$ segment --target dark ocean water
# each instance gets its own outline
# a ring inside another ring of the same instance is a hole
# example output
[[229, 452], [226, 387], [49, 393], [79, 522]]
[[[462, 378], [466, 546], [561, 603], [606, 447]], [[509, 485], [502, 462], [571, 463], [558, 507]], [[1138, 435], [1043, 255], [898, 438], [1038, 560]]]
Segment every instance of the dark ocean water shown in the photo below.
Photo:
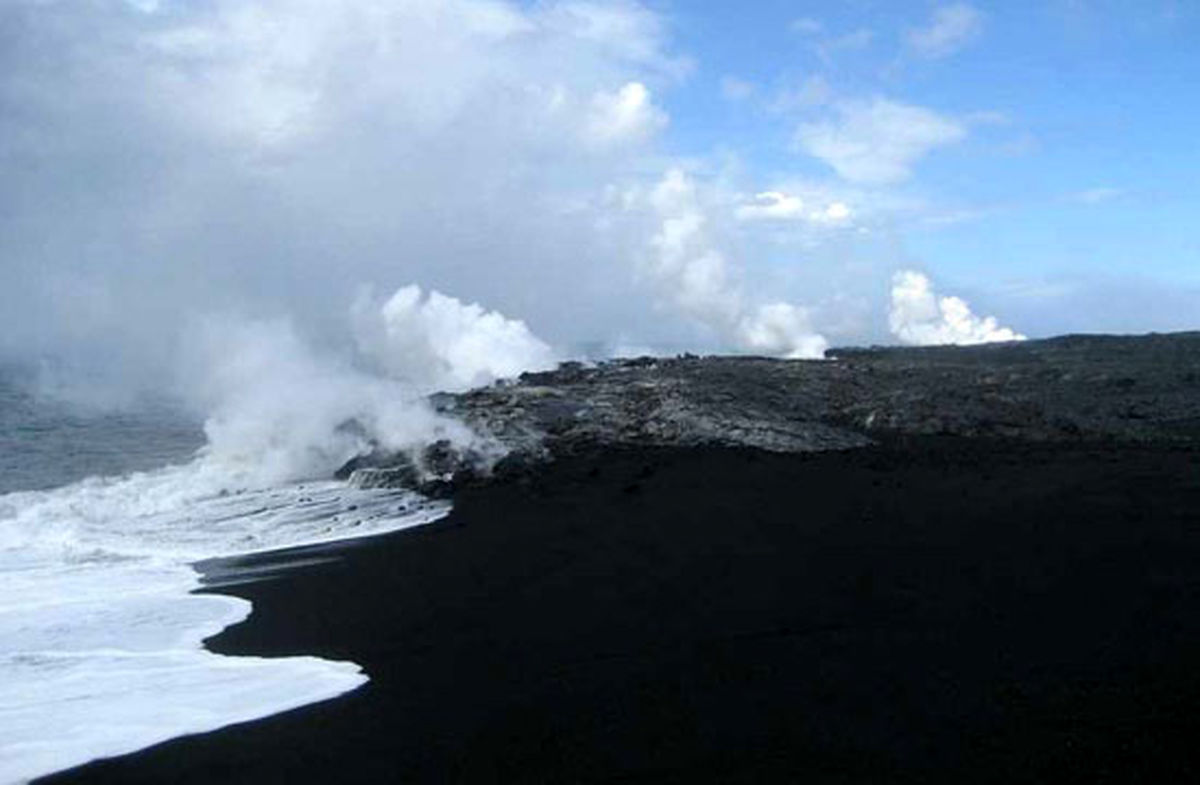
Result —
[[152, 469], [188, 460], [204, 442], [201, 421], [166, 402], [146, 400], [117, 409], [103, 409], [69, 403], [33, 393], [19, 373], [0, 370], [0, 493], [56, 487], [91, 476], [107, 476]]

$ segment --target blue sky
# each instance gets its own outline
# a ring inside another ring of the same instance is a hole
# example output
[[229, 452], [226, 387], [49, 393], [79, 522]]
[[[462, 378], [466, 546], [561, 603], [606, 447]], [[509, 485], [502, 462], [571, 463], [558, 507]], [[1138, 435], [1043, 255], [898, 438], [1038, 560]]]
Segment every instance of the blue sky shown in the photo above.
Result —
[[[1037, 314], [1031, 300], [1059, 293], [1041, 306], [1051, 309], [1070, 292], [1125, 285], [1148, 289], [1190, 289], [1193, 300], [1200, 283], [1200, 47], [1200, 7], [1183, 3], [1079, 2], [1039, 3], [755, 3], [735, 7], [719, 3], [664, 3], [681, 50], [695, 56], [690, 78], [662, 98], [673, 120], [667, 133], [674, 149], [698, 156], [732, 151], [760, 181], [823, 180], [835, 189], [845, 182], [825, 162], [795, 147], [795, 128], [809, 118], [827, 115], [829, 103], [880, 97], [929, 110], [964, 128], [964, 138], [914, 156], [910, 176], [871, 186], [873, 190], [922, 202], [919, 209], [891, 216], [906, 253], [953, 287], [970, 289], [975, 299], [1020, 308], [1048, 329], [1136, 329], [1139, 317], [1085, 310], [1076, 314]], [[1139, 314], [1145, 329], [1196, 326], [1183, 302], [1170, 302], [1164, 312]], [[806, 105], [785, 106], [787, 93], [805, 90], [815, 93]], [[939, 23], [948, 28], [941, 39], [933, 34]]]

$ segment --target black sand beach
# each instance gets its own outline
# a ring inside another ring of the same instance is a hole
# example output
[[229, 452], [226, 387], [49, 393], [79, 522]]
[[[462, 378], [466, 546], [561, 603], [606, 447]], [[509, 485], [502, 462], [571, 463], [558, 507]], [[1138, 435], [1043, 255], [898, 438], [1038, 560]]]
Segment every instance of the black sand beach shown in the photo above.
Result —
[[[788, 455], [729, 449], [629, 449], [560, 459], [535, 477], [466, 489], [449, 518], [431, 526], [317, 551], [330, 560], [219, 589], [253, 600], [253, 616], [209, 642], [215, 651], [242, 654], [314, 654], [362, 663], [372, 682], [340, 699], [86, 766], [45, 780], [58, 783], [365, 782], [1183, 782], [1197, 779], [1200, 752], [1191, 728], [1200, 695], [1200, 453], [1181, 448], [1013, 443], [921, 437], [846, 452]], [[315, 555], [310, 551], [263, 555], [210, 567], [218, 579], [232, 569], [264, 569]]]

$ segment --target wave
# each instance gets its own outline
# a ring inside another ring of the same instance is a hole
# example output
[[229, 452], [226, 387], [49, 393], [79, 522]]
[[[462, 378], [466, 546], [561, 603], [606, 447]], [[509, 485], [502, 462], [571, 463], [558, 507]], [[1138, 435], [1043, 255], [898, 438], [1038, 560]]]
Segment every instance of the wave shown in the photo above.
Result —
[[448, 513], [448, 507], [405, 491], [352, 488], [338, 482], [254, 483], [203, 454], [190, 463], [116, 478], [92, 478], [56, 490], [15, 492], [0, 496], [0, 571], [5, 587], [0, 610], [0, 782], [18, 782], [100, 758], [126, 753], [172, 738], [267, 716], [355, 689], [368, 680], [356, 664], [309, 657], [262, 658], [221, 656], [204, 650], [203, 641], [250, 615], [250, 603], [235, 597], [193, 593], [202, 583], [192, 564], [199, 560], [380, 534], [430, 522]]

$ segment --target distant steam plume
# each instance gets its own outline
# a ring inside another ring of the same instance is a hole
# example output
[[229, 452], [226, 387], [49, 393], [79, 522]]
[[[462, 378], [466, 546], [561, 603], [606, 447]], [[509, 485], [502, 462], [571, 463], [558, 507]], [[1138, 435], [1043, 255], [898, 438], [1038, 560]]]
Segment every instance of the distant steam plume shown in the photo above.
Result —
[[423, 389], [434, 390], [460, 390], [516, 375], [526, 370], [541, 370], [554, 365], [556, 357], [550, 347], [534, 335], [522, 321], [508, 318], [496, 311], [489, 311], [475, 303], [467, 304], [433, 290], [425, 297], [418, 285], [409, 285], [398, 290], [382, 304], [377, 304], [368, 296], [360, 298], [353, 311], [356, 335], [361, 351], [378, 363], [386, 374]]
[[749, 303], [724, 253], [718, 248], [695, 184], [684, 172], [674, 168], [651, 191], [649, 201], [659, 222], [643, 264], [643, 272], [674, 307], [710, 328], [719, 336], [741, 350], [794, 358], [821, 357], [827, 345], [826, 339], [813, 329], [806, 308], [785, 302]]
[[911, 345], [975, 344], [1021, 340], [1026, 337], [1009, 328], [999, 326], [995, 317], [977, 317], [963, 299], [952, 296], [937, 297], [928, 277], [918, 272], [908, 270], [895, 273], [892, 283], [889, 323], [892, 334], [903, 342]]

